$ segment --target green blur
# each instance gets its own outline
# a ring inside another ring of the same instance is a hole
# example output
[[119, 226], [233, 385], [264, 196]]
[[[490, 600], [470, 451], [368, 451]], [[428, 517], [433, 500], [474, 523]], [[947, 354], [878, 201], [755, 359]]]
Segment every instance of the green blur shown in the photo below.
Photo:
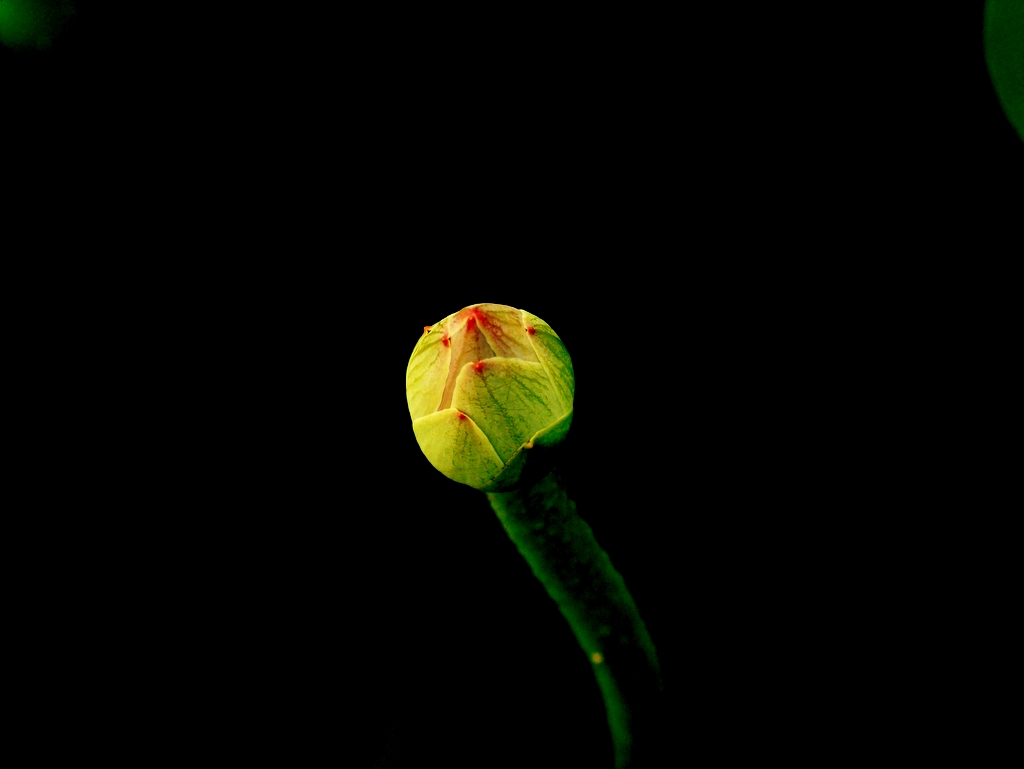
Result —
[[985, 58], [994, 87], [1006, 116], [1024, 141], [1024, 0], [988, 0], [985, 7], [984, 34]]
[[52, 49], [56, 40], [75, 12], [73, 0], [0, 0], [0, 45], [19, 52], [29, 51], [46, 52]]

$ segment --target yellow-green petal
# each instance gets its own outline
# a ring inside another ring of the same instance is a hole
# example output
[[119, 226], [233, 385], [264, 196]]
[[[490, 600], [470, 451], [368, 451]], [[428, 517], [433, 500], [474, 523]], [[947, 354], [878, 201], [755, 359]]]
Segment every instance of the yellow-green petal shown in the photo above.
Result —
[[528, 337], [536, 353], [537, 359], [544, 368], [550, 381], [553, 385], [562, 409], [560, 416], [570, 411], [574, 401], [574, 374], [571, 360], [560, 338], [546, 322], [536, 316], [524, 311], [523, 316], [528, 327], [533, 328], [533, 332]]
[[453, 400], [453, 407], [471, 417], [487, 437], [499, 457], [506, 462], [535, 434], [562, 417], [565, 413], [541, 363], [502, 358], [492, 358], [481, 362], [464, 366], [458, 377]]
[[418, 443], [425, 456], [435, 468], [453, 480], [477, 488], [484, 488], [502, 469], [503, 463], [486, 437], [470, 417], [453, 408], [431, 414], [413, 421], [413, 428]]
[[407, 371], [406, 393], [411, 416], [414, 420], [437, 411], [441, 403], [448, 375], [451, 354], [443, 326], [439, 323], [430, 328], [420, 339], [413, 351]]

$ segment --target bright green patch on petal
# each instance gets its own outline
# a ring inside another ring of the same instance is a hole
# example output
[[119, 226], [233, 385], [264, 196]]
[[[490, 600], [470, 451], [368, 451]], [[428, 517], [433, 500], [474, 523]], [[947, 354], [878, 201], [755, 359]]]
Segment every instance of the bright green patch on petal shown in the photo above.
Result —
[[534, 332], [529, 338], [536, 352], [537, 358], [547, 373], [549, 379], [553, 384], [564, 414], [571, 410], [574, 402], [574, 374], [571, 360], [561, 340], [548, 324], [530, 313], [524, 312], [524, 318], [527, 324], [534, 328]]
[[503, 468], [499, 476], [488, 486], [480, 489], [489, 492], [499, 492], [509, 490], [517, 484], [525, 468], [527, 459], [535, 447], [552, 447], [558, 445], [565, 437], [568, 432], [572, 419], [572, 411], [550, 426], [545, 428], [537, 433], [513, 455]]
[[531, 439], [531, 443], [535, 446], [556, 446], [565, 438], [571, 425], [573, 413], [571, 409], [567, 414], [554, 423], [540, 431]]
[[467, 365], [460, 371], [452, 405], [473, 419], [488, 438], [498, 456], [507, 461], [536, 433], [554, 422], [563, 415], [563, 410], [542, 366], [528, 361], [500, 358], [492, 358], [475, 365]]
[[471, 418], [461, 418], [457, 409], [449, 409], [414, 420], [413, 429], [421, 450], [434, 467], [452, 480], [477, 488], [483, 488], [501, 471], [503, 464], [488, 440]]

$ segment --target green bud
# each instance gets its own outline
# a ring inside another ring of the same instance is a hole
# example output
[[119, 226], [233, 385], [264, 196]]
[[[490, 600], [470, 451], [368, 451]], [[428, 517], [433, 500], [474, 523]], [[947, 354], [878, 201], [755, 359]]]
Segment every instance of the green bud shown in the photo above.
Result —
[[453, 480], [484, 491], [504, 491], [515, 485], [523, 471], [530, 448], [558, 445], [568, 432], [573, 412], [574, 379], [571, 361], [559, 337], [543, 320], [527, 312], [501, 304], [477, 304], [466, 308], [425, 329], [411, 356], [407, 371], [407, 397], [415, 435], [422, 451], [434, 467]]

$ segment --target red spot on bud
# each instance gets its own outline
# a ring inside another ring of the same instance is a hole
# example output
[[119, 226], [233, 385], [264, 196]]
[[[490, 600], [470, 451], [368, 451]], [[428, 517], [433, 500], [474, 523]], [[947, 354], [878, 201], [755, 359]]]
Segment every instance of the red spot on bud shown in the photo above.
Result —
[[476, 323], [476, 317], [472, 315], [468, 318], [465, 329], [467, 333], [471, 332], [475, 329]]
[[473, 364], [473, 367], [475, 371], [480, 372], [484, 369], [484, 364], [481, 360], [481, 362], [477, 362]]
[[526, 329], [528, 334], [531, 335], [535, 335], [536, 332], [534, 327], [531, 326]]
[[441, 342], [444, 346], [448, 347], [450, 345], [450, 341], [449, 337], [446, 332], [441, 340]]
[[463, 420], [467, 419], [466, 415], [460, 412], [457, 417], [461, 420]]

